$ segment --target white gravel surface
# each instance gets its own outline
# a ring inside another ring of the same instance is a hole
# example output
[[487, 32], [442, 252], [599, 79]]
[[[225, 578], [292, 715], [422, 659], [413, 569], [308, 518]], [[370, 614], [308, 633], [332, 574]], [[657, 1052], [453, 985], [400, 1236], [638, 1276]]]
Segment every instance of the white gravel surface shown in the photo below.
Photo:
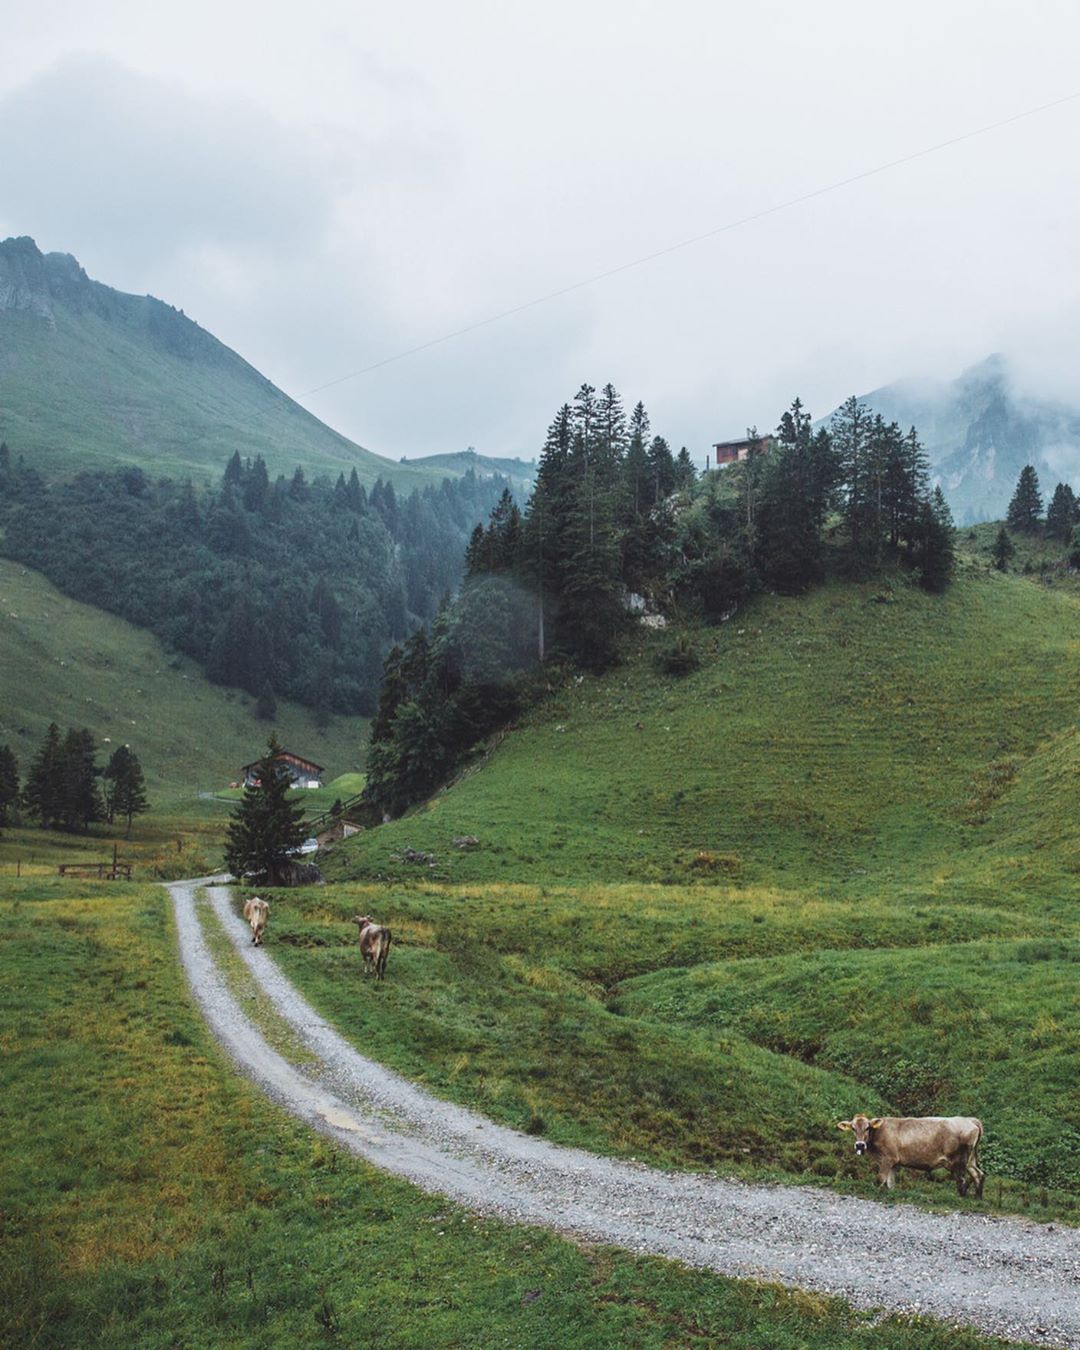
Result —
[[[1013, 1339], [1080, 1350], [1080, 1230], [956, 1211], [945, 1215], [834, 1194], [817, 1188], [756, 1185], [694, 1174], [665, 1173], [636, 1163], [612, 1160], [521, 1134], [431, 1095], [358, 1052], [313, 1009], [279, 970], [267, 948], [252, 948], [249, 929], [234, 910], [231, 891], [202, 879], [170, 884], [182, 959], [191, 987], [213, 1033], [243, 1071], [280, 1105], [378, 1167], [480, 1212], [702, 1267], [722, 1273], [842, 1296], [853, 1304], [965, 1323]], [[209, 902], [258, 985], [319, 1066], [301, 1072], [270, 1046], [229, 990], [203, 938], [197, 909]]]

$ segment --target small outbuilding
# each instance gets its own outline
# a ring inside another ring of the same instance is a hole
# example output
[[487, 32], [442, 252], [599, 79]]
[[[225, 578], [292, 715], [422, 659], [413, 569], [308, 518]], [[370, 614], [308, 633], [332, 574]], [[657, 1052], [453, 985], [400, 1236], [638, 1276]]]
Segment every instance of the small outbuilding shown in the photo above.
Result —
[[[322, 786], [324, 770], [322, 766], [290, 751], [282, 749], [274, 757], [274, 766], [279, 778], [284, 777], [289, 779], [293, 787], [316, 789]], [[262, 785], [259, 776], [261, 760], [243, 766], [242, 779], [244, 787], [257, 787]]]

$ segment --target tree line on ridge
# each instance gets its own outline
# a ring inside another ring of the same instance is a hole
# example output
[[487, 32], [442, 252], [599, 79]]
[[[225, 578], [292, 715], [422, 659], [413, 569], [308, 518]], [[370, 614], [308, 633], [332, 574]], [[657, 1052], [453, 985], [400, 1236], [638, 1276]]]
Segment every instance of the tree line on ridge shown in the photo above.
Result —
[[445, 782], [469, 748], [515, 715], [527, 693], [528, 671], [551, 660], [598, 671], [617, 659], [621, 640], [644, 607], [685, 619], [718, 622], [761, 588], [797, 594], [822, 581], [831, 566], [857, 577], [901, 565], [929, 592], [945, 590], [954, 568], [952, 515], [939, 488], [930, 489], [927, 458], [914, 427], [905, 432], [851, 397], [825, 427], [816, 427], [798, 399], [783, 414], [771, 443], [750, 429], [747, 459], [699, 477], [685, 449], [676, 457], [663, 437], [654, 435], [641, 402], [627, 415], [617, 390], [586, 385], [556, 413], [545, 438], [535, 485], [523, 511], [505, 490], [485, 526], [476, 525], [467, 547], [465, 580], [457, 597], [388, 654], [370, 743], [367, 798], [382, 814], [395, 815]]

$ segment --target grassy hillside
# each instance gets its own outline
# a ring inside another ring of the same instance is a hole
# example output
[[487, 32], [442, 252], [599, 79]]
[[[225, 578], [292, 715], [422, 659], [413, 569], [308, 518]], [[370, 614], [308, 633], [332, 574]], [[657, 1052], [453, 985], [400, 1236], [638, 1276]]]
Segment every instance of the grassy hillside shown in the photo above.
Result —
[[232, 453], [264, 457], [272, 474], [291, 473], [299, 462], [310, 473], [356, 473], [368, 486], [381, 476], [403, 489], [440, 481], [448, 473], [414, 469], [376, 456], [320, 422], [237, 355], [180, 312], [154, 298], [127, 295], [87, 278], [73, 258], [56, 254], [42, 255], [29, 239], [0, 241], [0, 439], [47, 474], [72, 472], [89, 466], [135, 464], [155, 475], [216, 479]]
[[728, 1346], [805, 1350], [988, 1350], [1001, 1342], [916, 1320], [853, 1313], [835, 1300], [736, 1283], [670, 1263], [572, 1244], [538, 1231], [480, 1219], [375, 1171], [318, 1139], [235, 1075], [194, 1010], [175, 959], [164, 892], [157, 888], [80, 888], [23, 883], [0, 901], [0, 1009], [6, 1033], [0, 1064], [0, 1124], [7, 1142], [0, 1179], [5, 1241], [0, 1245], [0, 1342], [12, 1345], [101, 1347], [378, 1345], [387, 1348], [496, 1345], [529, 1350], [570, 1346]]
[[[208, 683], [194, 664], [171, 655], [151, 635], [103, 612], [64, 597], [37, 573], [0, 559], [0, 741], [12, 745], [24, 774], [51, 720], [62, 726], [88, 726], [102, 745], [102, 763], [114, 745], [128, 742], [142, 762], [152, 803], [158, 808], [191, 810], [196, 792], [223, 789], [263, 748], [272, 725], [255, 719], [253, 699]], [[357, 718], [334, 718], [320, 730], [310, 711], [281, 701], [272, 727], [284, 745], [325, 765], [331, 776], [358, 769], [366, 740], [366, 722]]]
[[[834, 1123], [854, 1111], [982, 1115], [987, 1126], [988, 1206], [1076, 1219], [1080, 1135], [1069, 1125], [1080, 1058], [1075, 972], [1080, 953], [1080, 832], [1075, 805], [1080, 766], [1075, 697], [1080, 601], [1027, 579], [970, 569], [943, 598], [901, 584], [830, 585], [802, 600], [765, 597], [721, 628], [693, 633], [703, 665], [683, 681], [657, 673], [655, 636], [607, 677], [574, 679], [427, 809], [349, 841], [326, 860], [330, 889], [278, 898], [273, 945], [289, 972], [356, 1042], [452, 1097], [550, 1137], [661, 1161], [820, 1181], [871, 1194], [874, 1182]], [[348, 919], [367, 911], [391, 923], [397, 936], [387, 985], [357, 990], [355, 936]], [[901, 1195], [958, 1204], [945, 1184], [904, 1178]], [[435, 854], [434, 867], [401, 861], [405, 845]], [[458, 850], [454, 837], [477, 835], [479, 848]]]
[[[868, 875], [897, 885], [932, 886], [988, 834], [988, 825], [973, 823], [983, 798], [994, 795], [1006, 761], [1033, 771], [1049, 737], [1074, 724], [1080, 609], [1073, 597], [1013, 577], [966, 574], [945, 597], [931, 597], [900, 582], [826, 586], [804, 599], [765, 597], [722, 627], [694, 634], [702, 668], [682, 681], [657, 673], [654, 657], [669, 637], [652, 637], [622, 667], [601, 678], [579, 677], [506, 736], [490, 763], [421, 810], [350, 845], [342, 876], [404, 875], [391, 859], [404, 843], [436, 853], [442, 879], [691, 881], [712, 879], [820, 887], [859, 886]], [[482, 840], [476, 852], [460, 852], [450, 841], [468, 833]], [[1049, 825], [1056, 832], [1071, 828], [1065, 804]], [[1057, 855], [1049, 852], [1041, 863], [1057, 871]]]

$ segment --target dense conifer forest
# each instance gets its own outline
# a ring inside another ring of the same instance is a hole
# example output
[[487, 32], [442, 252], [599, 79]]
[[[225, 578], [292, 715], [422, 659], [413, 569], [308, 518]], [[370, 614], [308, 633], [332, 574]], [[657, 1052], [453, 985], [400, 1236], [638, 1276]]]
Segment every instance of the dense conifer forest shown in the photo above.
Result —
[[399, 498], [391, 484], [378, 481], [368, 493], [357, 477], [308, 481], [301, 469], [271, 482], [263, 461], [230, 460], [217, 490], [198, 490], [189, 482], [150, 478], [138, 468], [88, 472], [51, 484], [4, 448], [0, 449], [0, 517], [4, 554], [42, 572], [63, 591], [151, 630], [173, 650], [196, 659], [213, 681], [247, 690], [271, 711], [275, 696], [286, 696], [320, 711], [363, 714], [373, 712], [385, 650], [436, 614], [441, 598], [461, 580], [463, 548], [476, 521], [485, 518], [505, 487], [504, 480], [479, 478], [472, 473]]

